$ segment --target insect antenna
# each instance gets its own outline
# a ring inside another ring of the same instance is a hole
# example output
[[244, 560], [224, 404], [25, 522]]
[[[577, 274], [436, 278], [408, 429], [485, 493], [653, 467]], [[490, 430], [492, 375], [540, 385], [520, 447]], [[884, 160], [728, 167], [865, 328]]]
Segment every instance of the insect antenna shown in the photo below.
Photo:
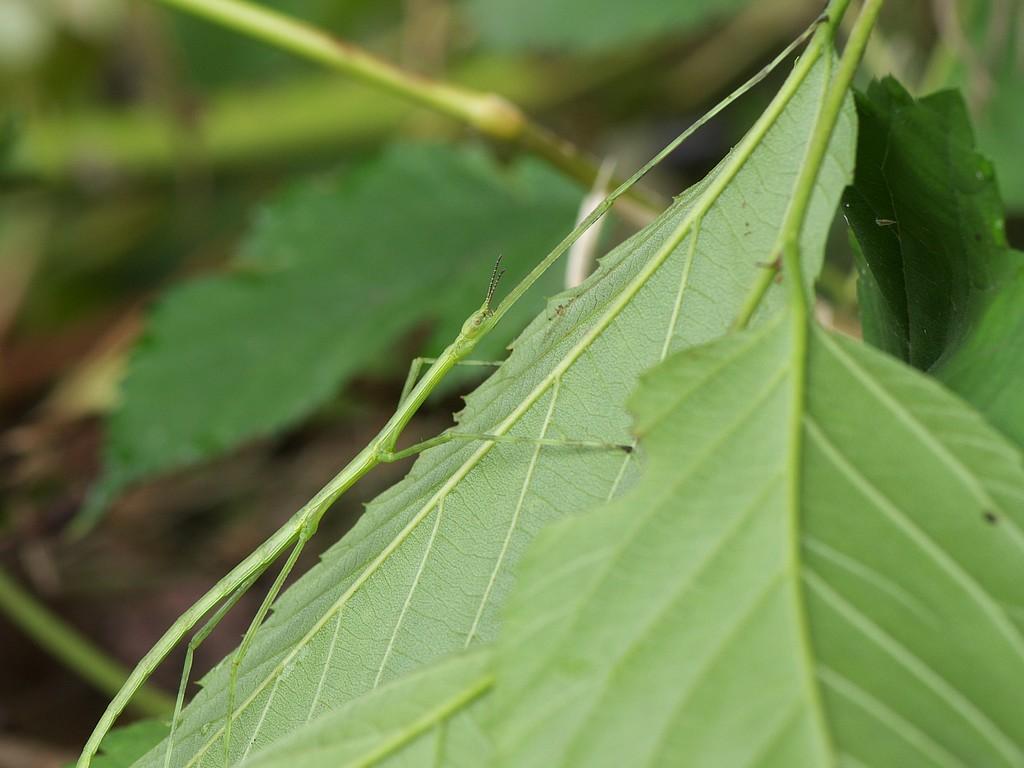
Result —
[[484, 306], [485, 311], [489, 313], [491, 302], [497, 287], [502, 277], [506, 271], [504, 268], [500, 268], [502, 257], [500, 253], [495, 262], [489, 284], [485, 299]]

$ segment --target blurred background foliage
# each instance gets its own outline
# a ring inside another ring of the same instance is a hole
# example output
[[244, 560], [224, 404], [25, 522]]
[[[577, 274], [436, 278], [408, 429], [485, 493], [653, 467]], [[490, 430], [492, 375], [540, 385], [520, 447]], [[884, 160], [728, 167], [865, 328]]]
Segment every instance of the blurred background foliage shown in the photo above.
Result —
[[[133, 662], [196, 595], [266, 536], [372, 435], [395, 406], [411, 358], [436, 353], [481, 298], [494, 259], [500, 252], [516, 280], [571, 227], [586, 189], [534, 157], [485, 141], [455, 121], [231, 31], [144, 0], [0, 0], [0, 567], [122, 663]], [[627, 174], [801, 31], [822, 10], [819, 0], [464, 0], [267, 0], [266, 5], [303, 19], [410, 71], [506, 97], [544, 125]], [[889, 3], [866, 58], [867, 75], [893, 74], [917, 95], [951, 85], [964, 89], [982, 152], [991, 157], [1008, 213], [1009, 240], [1020, 248], [1024, 190], [1019, 127], [1024, 111], [1024, 10], [1019, 0], [910, 0]], [[84, 737], [106, 700], [0, 616], [6, 671], [0, 678], [0, 766], [59, 765]], [[667, 198], [702, 176], [737, 140], [772, 92], [776, 76], [690, 141], [648, 181], [648, 189]], [[843, 228], [838, 225], [820, 287], [819, 313], [852, 333], [857, 331], [852, 261]], [[368, 499], [400, 477], [407, 465], [382, 468], [326, 518], [324, 543], [342, 535]], [[441, 431], [478, 375], [459, 376], [411, 425], [414, 438]], [[525, 301], [484, 356], [495, 357], [565, 278], [560, 270]], [[252, 610], [241, 609], [201, 651], [200, 666], [210, 665], [232, 646]], [[630, 233], [634, 224], [620, 218], [604, 229], [606, 245]], [[180, 659], [171, 659], [157, 683], [173, 690]]]

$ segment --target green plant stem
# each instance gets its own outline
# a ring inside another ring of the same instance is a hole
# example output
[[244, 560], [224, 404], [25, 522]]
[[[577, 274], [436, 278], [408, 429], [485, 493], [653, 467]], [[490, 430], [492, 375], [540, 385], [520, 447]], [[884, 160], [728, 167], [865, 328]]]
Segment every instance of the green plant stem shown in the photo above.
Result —
[[[542, 157], [569, 176], [588, 187], [592, 186], [599, 174], [599, 165], [570, 142], [533, 123], [518, 106], [498, 94], [481, 92], [407, 72], [357, 47], [310, 25], [277, 12], [242, 0], [158, 0], [166, 5], [191, 13], [298, 55], [355, 77], [382, 90], [427, 107], [467, 124], [489, 138], [518, 146]], [[646, 223], [666, 207], [666, 202], [635, 189], [630, 191], [631, 203], [623, 212], [639, 222]]]
[[[800, 254], [798, 241], [813, 191], [813, 186], [829, 144], [841, 108], [861, 60], [880, 8], [881, 0], [868, 0], [853, 26], [837, 72], [822, 107], [794, 193], [780, 236], [780, 244], [776, 251], [776, 259], [763, 273], [749, 294], [734, 323], [734, 329], [741, 329], [747, 326], [780, 270], [791, 276], [791, 289], [801, 291], [803, 298], [794, 297], [793, 302], [798, 312], [807, 312], [809, 304], [807, 291], [799, 277]], [[849, 0], [833, 4], [841, 8], [826, 11], [832, 18], [843, 13]]]
[[[784, 320], [791, 323], [791, 379], [787, 473], [786, 481], [789, 584], [800, 621], [800, 643], [809, 668], [813, 670], [813, 654], [804, 593], [801, 587], [801, 526], [803, 473], [802, 467], [808, 355], [811, 329], [811, 290], [803, 280], [800, 240], [818, 178], [844, 103], [881, 7], [883, 0], [866, 0], [854, 24], [834, 77], [830, 79], [780, 231], [776, 252], [781, 252], [778, 262], [788, 280], [789, 296], [789, 317]], [[812, 702], [818, 730], [823, 734], [829, 734], [819, 689], [809, 672], [803, 679], [806, 699]], [[844, 14], [849, 0], [835, 0], [828, 9], [834, 35], [836, 25]], [[764, 294], [763, 290], [752, 294], [756, 301], [747, 303], [737, 323], [740, 328], [746, 325]], [[775, 268], [765, 271], [771, 280], [776, 272]]]
[[790, 278], [791, 304], [807, 318], [809, 314], [809, 289], [801, 278], [801, 257], [799, 239], [807, 216], [815, 185], [841, 111], [880, 10], [883, 0], [866, 0], [853, 26], [834, 78], [825, 97], [819, 115], [780, 235], [782, 246], [782, 269]]
[[[128, 671], [101, 651], [42, 605], [30, 594], [19, 586], [4, 570], [0, 568], [0, 610], [37, 643], [68, 667], [105, 694], [112, 696], [119, 690], [128, 676]], [[174, 702], [169, 696], [151, 687], [142, 687], [131, 703], [139, 714], [155, 717], [165, 717], [173, 711]]]
[[[862, 56], [862, 66], [867, 73], [879, 78], [890, 74], [905, 84], [915, 80], [913, 72], [908, 71], [909, 58], [879, 29], [874, 29]], [[842, 29], [848, 36], [851, 34], [862, 4], [860, 0], [856, 0], [852, 8], [853, 12], [844, 19]], [[937, 41], [936, 46], [941, 48], [941, 41]]]
[[[881, 7], [883, 0], [865, 0], [851, 31], [835, 75], [830, 84], [821, 107], [780, 233], [782, 267], [789, 283], [789, 321], [792, 325], [791, 410], [789, 416], [789, 457], [787, 477], [788, 568], [792, 599], [800, 619], [800, 643], [810, 671], [814, 669], [812, 643], [805, 595], [801, 585], [801, 524], [803, 480], [803, 447], [809, 348], [811, 328], [811, 289], [803, 279], [800, 240], [818, 178], [842, 109]], [[824, 719], [824, 706], [813, 673], [804, 675], [807, 699], [815, 703], [813, 710], [821, 734], [829, 734], [829, 729]], [[844, 14], [846, 0], [840, 0], [839, 16]]]
[[[186, 129], [169, 121], [166, 111], [143, 105], [129, 110], [88, 109], [50, 117], [27, 117], [0, 175], [14, 180], [60, 182], [88, 173], [146, 175], [167, 172], [180, 162], [179, 135], [185, 129], [192, 147], [205, 166], [227, 171], [257, 161], [287, 161], [302, 153], [369, 140], [395, 128], [411, 114], [412, 106], [397, 98], [381, 98], [379, 92], [332, 73], [317, 73], [259, 87], [227, 90], [209, 99]], [[577, 86], [561, 77], [543, 79], [543, 73], [532, 65], [481, 57], [458, 68], [453, 76], [464, 82], [500, 82], [503, 89], [529, 101], [534, 108], [543, 108], [572, 96]], [[274, 120], [261, 119], [273, 114]]]

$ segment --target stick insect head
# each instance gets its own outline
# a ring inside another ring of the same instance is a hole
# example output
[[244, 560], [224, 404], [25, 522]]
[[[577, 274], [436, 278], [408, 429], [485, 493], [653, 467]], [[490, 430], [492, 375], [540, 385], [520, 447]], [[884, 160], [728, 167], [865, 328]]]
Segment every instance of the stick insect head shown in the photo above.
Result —
[[487, 332], [493, 325], [493, 313], [491, 305], [496, 289], [505, 271], [500, 265], [502, 258], [499, 254], [494, 266], [485, 298], [481, 307], [468, 318], [464, 324], [460, 335], [464, 340], [474, 342]]

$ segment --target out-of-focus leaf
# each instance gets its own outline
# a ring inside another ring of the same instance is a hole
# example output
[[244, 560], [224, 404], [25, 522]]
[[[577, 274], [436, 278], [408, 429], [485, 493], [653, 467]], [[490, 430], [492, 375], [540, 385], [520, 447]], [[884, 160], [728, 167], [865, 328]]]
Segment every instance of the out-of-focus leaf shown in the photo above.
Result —
[[469, 7], [474, 21], [485, 43], [498, 48], [571, 50], [579, 52], [595, 52], [604, 49], [639, 43], [692, 29], [715, 19], [719, 19], [747, 4], [751, 0], [635, 0], [631, 2], [610, 0], [471, 0]]
[[630, 404], [650, 464], [635, 489], [601, 511], [563, 521], [543, 532], [522, 562], [495, 653], [496, 677], [491, 700], [498, 766], [786, 766], [1018, 766], [1024, 763], [1024, 720], [1019, 716], [1024, 678], [1024, 473], [1019, 453], [974, 411], [927, 376], [865, 345], [813, 328], [807, 349], [794, 343], [791, 320], [782, 316], [763, 328], [678, 354], [644, 377]]
[[1024, 291], [1024, 255], [1009, 249], [1004, 236], [1002, 208], [991, 164], [976, 151], [963, 100], [955, 92], [943, 92], [916, 101], [892, 78], [874, 84], [858, 100], [859, 123], [858, 158], [855, 181], [844, 196], [844, 210], [856, 239], [862, 324], [867, 341], [919, 368], [932, 372], [986, 414], [999, 429], [1024, 445], [1024, 340], [1020, 299]]
[[[394, 145], [381, 156], [358, 167], [288, 189], [263, 209], [230, 274], [188, 282], [166, 294], [155, 308], [132, 359], [123, 388], [122, 403], [109, 421], [103, 478], [93, 492], [84, 520], [100, 511], [113, 495], [133, 480], [219, 455], [245, 440], [289, 426], [336, 393], [350, 376], [395, 354], [394, 343], [424, 319], [434, 320], [443, 341], [482, 301], [494, 260], [503, 253], [505, 267], [514, 275], [523, 275], [572, 223], [581, 192], [552, 171], [530, 160], [504, 171], [482, 153], [434, 146]], [[494, 338], [485, 338], [477, 353], [496, 360], [514, 333], [538, 307], [542, 293], [554, 293], [557, 275], [536, 287]], [[424, 352], [438, 352], [441, 346], [431, 340]], [[392, 361], [400, 369], [409, 361]]]
[[947, 8], [956, 16], [946, 42], [951, 48], [950, 54], [954, 60], [947, 83], [961, 87], [967, 93], [975, 117], [980, 149], [994, 161], [1005, 201], [1012, 210], [1024, 210], [1024, 166], [1021, 162], [1021, 126], [1024, 121], [1024, 4], [1016, 0], [958, 0], [936, 6], [942, 11]]
[[[450, 653], [496, 638], [503, 603], [513, 585], [520, 557], [538, 531], [553, 521], [590, 510], [633, 485], [641, 469], [642, 454], [619, 449], [532, 444], [528, 442], [453, 442], [425, 451], [405, 479], [372, 502], [356, 526], [276, 602], [272, 616], [257, 631], [239, 672], [231, 744], [225, 750], [224, 726], [229, 697], [229, 663], [222, 663], [207, 676], [176, 730], [172, 765], [208, 768], [235, 763], [246, 749], [263, 750], [307, 721]], [[512, 353], [499, 370], [469, 397], [455, 430], [526, 438], [581, 439], [619, 445], [630, 439], [625, 402], [641, 373], [675, 350], [707, 341], [727, 331], [764, 271], [758, 263], [770, 259], [832, 73], [831, 50], [820, 36], [799, 62], [775, 100], [731, 154], [702, 181], [686, 192], [658, 219], [604, 258], [598, 271], [579, 287], [553, 298], [516, 341]], [[809, 257], [800, 278], [810, 283], [820, 266], [824, 243], [842, 191], [852, 177], [854, 129], [852, 103], [844, 108], [816, 186], [802, 243]], [[781, 305], [780, 290], [773, 285], [756, 319], [770, 317]], [[164, 747], [157, 747], [139, 765], [161, 768]]]

